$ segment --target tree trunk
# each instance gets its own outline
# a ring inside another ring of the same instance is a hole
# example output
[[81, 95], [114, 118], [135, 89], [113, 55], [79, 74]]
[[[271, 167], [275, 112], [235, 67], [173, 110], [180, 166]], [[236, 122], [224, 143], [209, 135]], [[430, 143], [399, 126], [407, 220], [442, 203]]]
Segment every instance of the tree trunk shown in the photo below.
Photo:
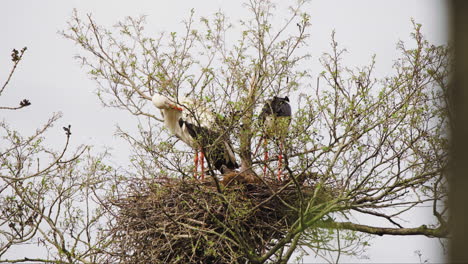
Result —
[[451, 0], [451, 23], [452, 37], [455, 47], [455, 58], [454, 71], [451, 90], [451, 102], [454, 112], [452, 123], [451, 166], [451, 171], [449, 180], [450, 186], [450, 211], [452, 226], [452, 238], [450, 246], [449, 263], [468, 263], [468, 211], [466, 208], [468, 201], [467, 191], [468, 189], [468, 179], [467, 175], [468, 169], [468, 129], [468, 15], [468, 1], [462, 0]]
[[254, 126], [253, 118], [256, 99], [256, 92], [258, 83], [258, 79], [255, 73], [248, 88], [247, 95], [244, 101], [246, 106], [244, 109], [244, 114], [241, 119], [240, 144], [241, 172], [248, 170], [252, 172], [252, 158], [251, 143], [254, 133], [253, 124]]

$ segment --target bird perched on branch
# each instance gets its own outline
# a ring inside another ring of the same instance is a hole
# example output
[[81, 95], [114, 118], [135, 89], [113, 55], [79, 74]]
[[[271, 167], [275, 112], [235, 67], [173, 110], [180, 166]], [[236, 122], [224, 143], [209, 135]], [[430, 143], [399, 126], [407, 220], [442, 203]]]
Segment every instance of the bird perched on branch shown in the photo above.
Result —
[[229, 141], [228, 136], [220, 133], [217, 128], [215, 115], [200, 103], [186, 98], [180, 98], [177, 100], [172, 100], [160, 94], [155, 94], [152, 99], [153, 104], [160, 109], [163, 117], [165, 126], [177, 137], [194, 149], [196, 153], [194, 158], [195, 168], [195, 177], [197, 177], [198, 164], [200, 161], [201, 169], [201, 178], [204, 179], [204, 161], [205, 155], [210, 164], [212, 165], [223, 174], [232, 171], [239, 167], [236, 161], [233, 149]]
[[279, 144], [278, 163], [278, 179], [281, 180], [282, 166], [283, 153], [283, 149], [284, 141], [287, 136], [292, 114], [291, 107], [289, 103], [289, 99], [287, 96], [283, 98], [275, 96], [266, 102], [260, 114], [259, 118], [262, 129], [262, 137], [264, 145], [265, 150], [264, 155], [264, 160], [265, 164], [264, 169], [264, 174], [265, 176], [267, 167], [266, 162], [269, 158], [268, 153], [268, 139], [273, 139], [277, 140]]

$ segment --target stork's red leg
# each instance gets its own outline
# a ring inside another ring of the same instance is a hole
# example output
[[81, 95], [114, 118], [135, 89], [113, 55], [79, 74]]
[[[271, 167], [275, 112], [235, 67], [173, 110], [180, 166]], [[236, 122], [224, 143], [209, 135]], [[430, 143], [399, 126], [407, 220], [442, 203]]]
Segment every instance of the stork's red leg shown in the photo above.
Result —
[[200, 152], [200, 156], [201, 170], [201, 179], [204, 180], [204, 153], [202, 152]]
[[196, 180], [198, 176], [197, 172], [198, 166], [198, 151], [195, 152], [194, 161], [194, 177]]
[[283, 156], [282, 154], [283, 150], [282, 152], [283, 146], [281, 141], [279, 144], [278, 164], [278, 174], [277, 176], [279, 181], [281, 181], [282, 175], [282, 162]]

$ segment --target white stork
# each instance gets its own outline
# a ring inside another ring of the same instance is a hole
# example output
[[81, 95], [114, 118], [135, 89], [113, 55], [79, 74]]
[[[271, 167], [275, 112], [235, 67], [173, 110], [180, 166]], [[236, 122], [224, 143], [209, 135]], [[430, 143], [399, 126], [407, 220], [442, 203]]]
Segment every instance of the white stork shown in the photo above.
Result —
[[[204, 149], [207, 153], [206, 158], [218, 170], [223, 174], [239, 167], [236, 161], [233, 149], [229, 141], [220, 133], [216, 131], [216, 119], [214, 114], [199, 103], [198, 104], [192, 100], [185, 98], [180, 98], [177, 102], [159, 94], [155, 94], [152, 99], [153, 104], [160, 109], [166, 126], [173, 134], [194, 149], [196, 153], [194, 158], [195, 168], [195, 177], [197, 177], [198, 163], [200, 160], [201, 168], [201, 178], [204, 179], [204, 160], [205, 154], [200, 150]], [[200, 156], [197, 155], [200, 151]]]
[[278, 139], [279, 143], [278, 164], [278, 180], [281, 180], [282, 167], [283, 151], [283, 143], [288, 133], [289, 125], [291, 121], [291, 117], [292, 113], [290, 104], [289, 103], [289, 99], [287, 96], [283, 98], [275, 96], [266, 102], [260, 114], [259, 118], [263, 131], [262, 138], [264, 141], [264, 146], [265, 150], [264, 155], [264, 174], [265, 176], [267, 167], [266, 162], [269, 159], [267, 146], [268, 142], [267, 140], [271, 138]]

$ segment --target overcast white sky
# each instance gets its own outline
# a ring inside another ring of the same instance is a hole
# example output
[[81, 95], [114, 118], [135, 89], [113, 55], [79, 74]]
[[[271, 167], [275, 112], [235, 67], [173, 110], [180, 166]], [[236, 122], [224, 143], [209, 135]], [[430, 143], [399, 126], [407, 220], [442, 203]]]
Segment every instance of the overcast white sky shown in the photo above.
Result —
[[[134, 120], [125, 113], [102, 108], [93, 92], [96, 86], [72, 57], [80, 51], [74, 44], [57, 34], [58, 30], [64, 29], [74, 7], [82, 15], [91, 12], [100, 24], [111, 26], [126, 16], [148, 15], [148, 34], [164, 31], [177, 31], [182, 28], [180, 22], [188, 16], [190, 8], [195, 8], [196, 15], [207, 16], [221, 9], [234, 21], [246, 15], [240, 1], [216, 0], [193, 1], [187, 0], [135, 0], [131, 1], [117, 0], [12, 0], [8, 1], [2, 0], [0, 7], [0, 84], [5, 81], [11, 65], [11, 50], [27, 46], [28, 50], [8, 88], [0, 100], [0, 105], [17, 105], [24, 97], [33, 102], [31, 106], [20, 111], [0, 113], [0, 120], [7, 119], [13, 127], [19, 129], [25, 135], [30, 134], [54, 112], [62, 111], [64, 115], [56, 128], [49, 133], [49, 141], [58, 147], [63, 137], [62, 125], [72, 124], [73, 144], [90, 144], [113, 147], [117, 163], [124, 163], [128, 152], [125, 145], [113, 135], [117, 122], [126, 129], [136, 125]], [[309, 47], [312, 54], [311, 73], [314, 77], [320, 70], [317, 58], [329, 49], [331, 30], [336, 30], [336, 38], [340, 45], [348, 49], [345, 62], [350, 66], [358, 66], [368, 63], [372, 55], [376, 54], [378, 75], [383, 75], [388, 71], [396, 55], [395, 46], [398, 40], [408, 41], [411, 30], [411, 18], [423, 25], [423, 32], [429, 41], [435, 44], [447, 43], [447, 1], [437, 0], [352, 0], [313, 0], [305, 9], [310, 13], [312, 26]], [[420, 262], [414, 251], [421, 248], [424, 258], [433, 263], [444, 261], [438, 240], [421, 237], [382, 237], [372, 241], [373, 246], [367, 253], [370, 259], [353, 258], [345, 261], [371, 263]], [[412, 216], [413, 220], [422, 219], [426, 216], [422, 213]], [[316, 261], [312, 258], [308, 258], [303, 262]], [[282, 10], [278, 10], [280, 18]]]

